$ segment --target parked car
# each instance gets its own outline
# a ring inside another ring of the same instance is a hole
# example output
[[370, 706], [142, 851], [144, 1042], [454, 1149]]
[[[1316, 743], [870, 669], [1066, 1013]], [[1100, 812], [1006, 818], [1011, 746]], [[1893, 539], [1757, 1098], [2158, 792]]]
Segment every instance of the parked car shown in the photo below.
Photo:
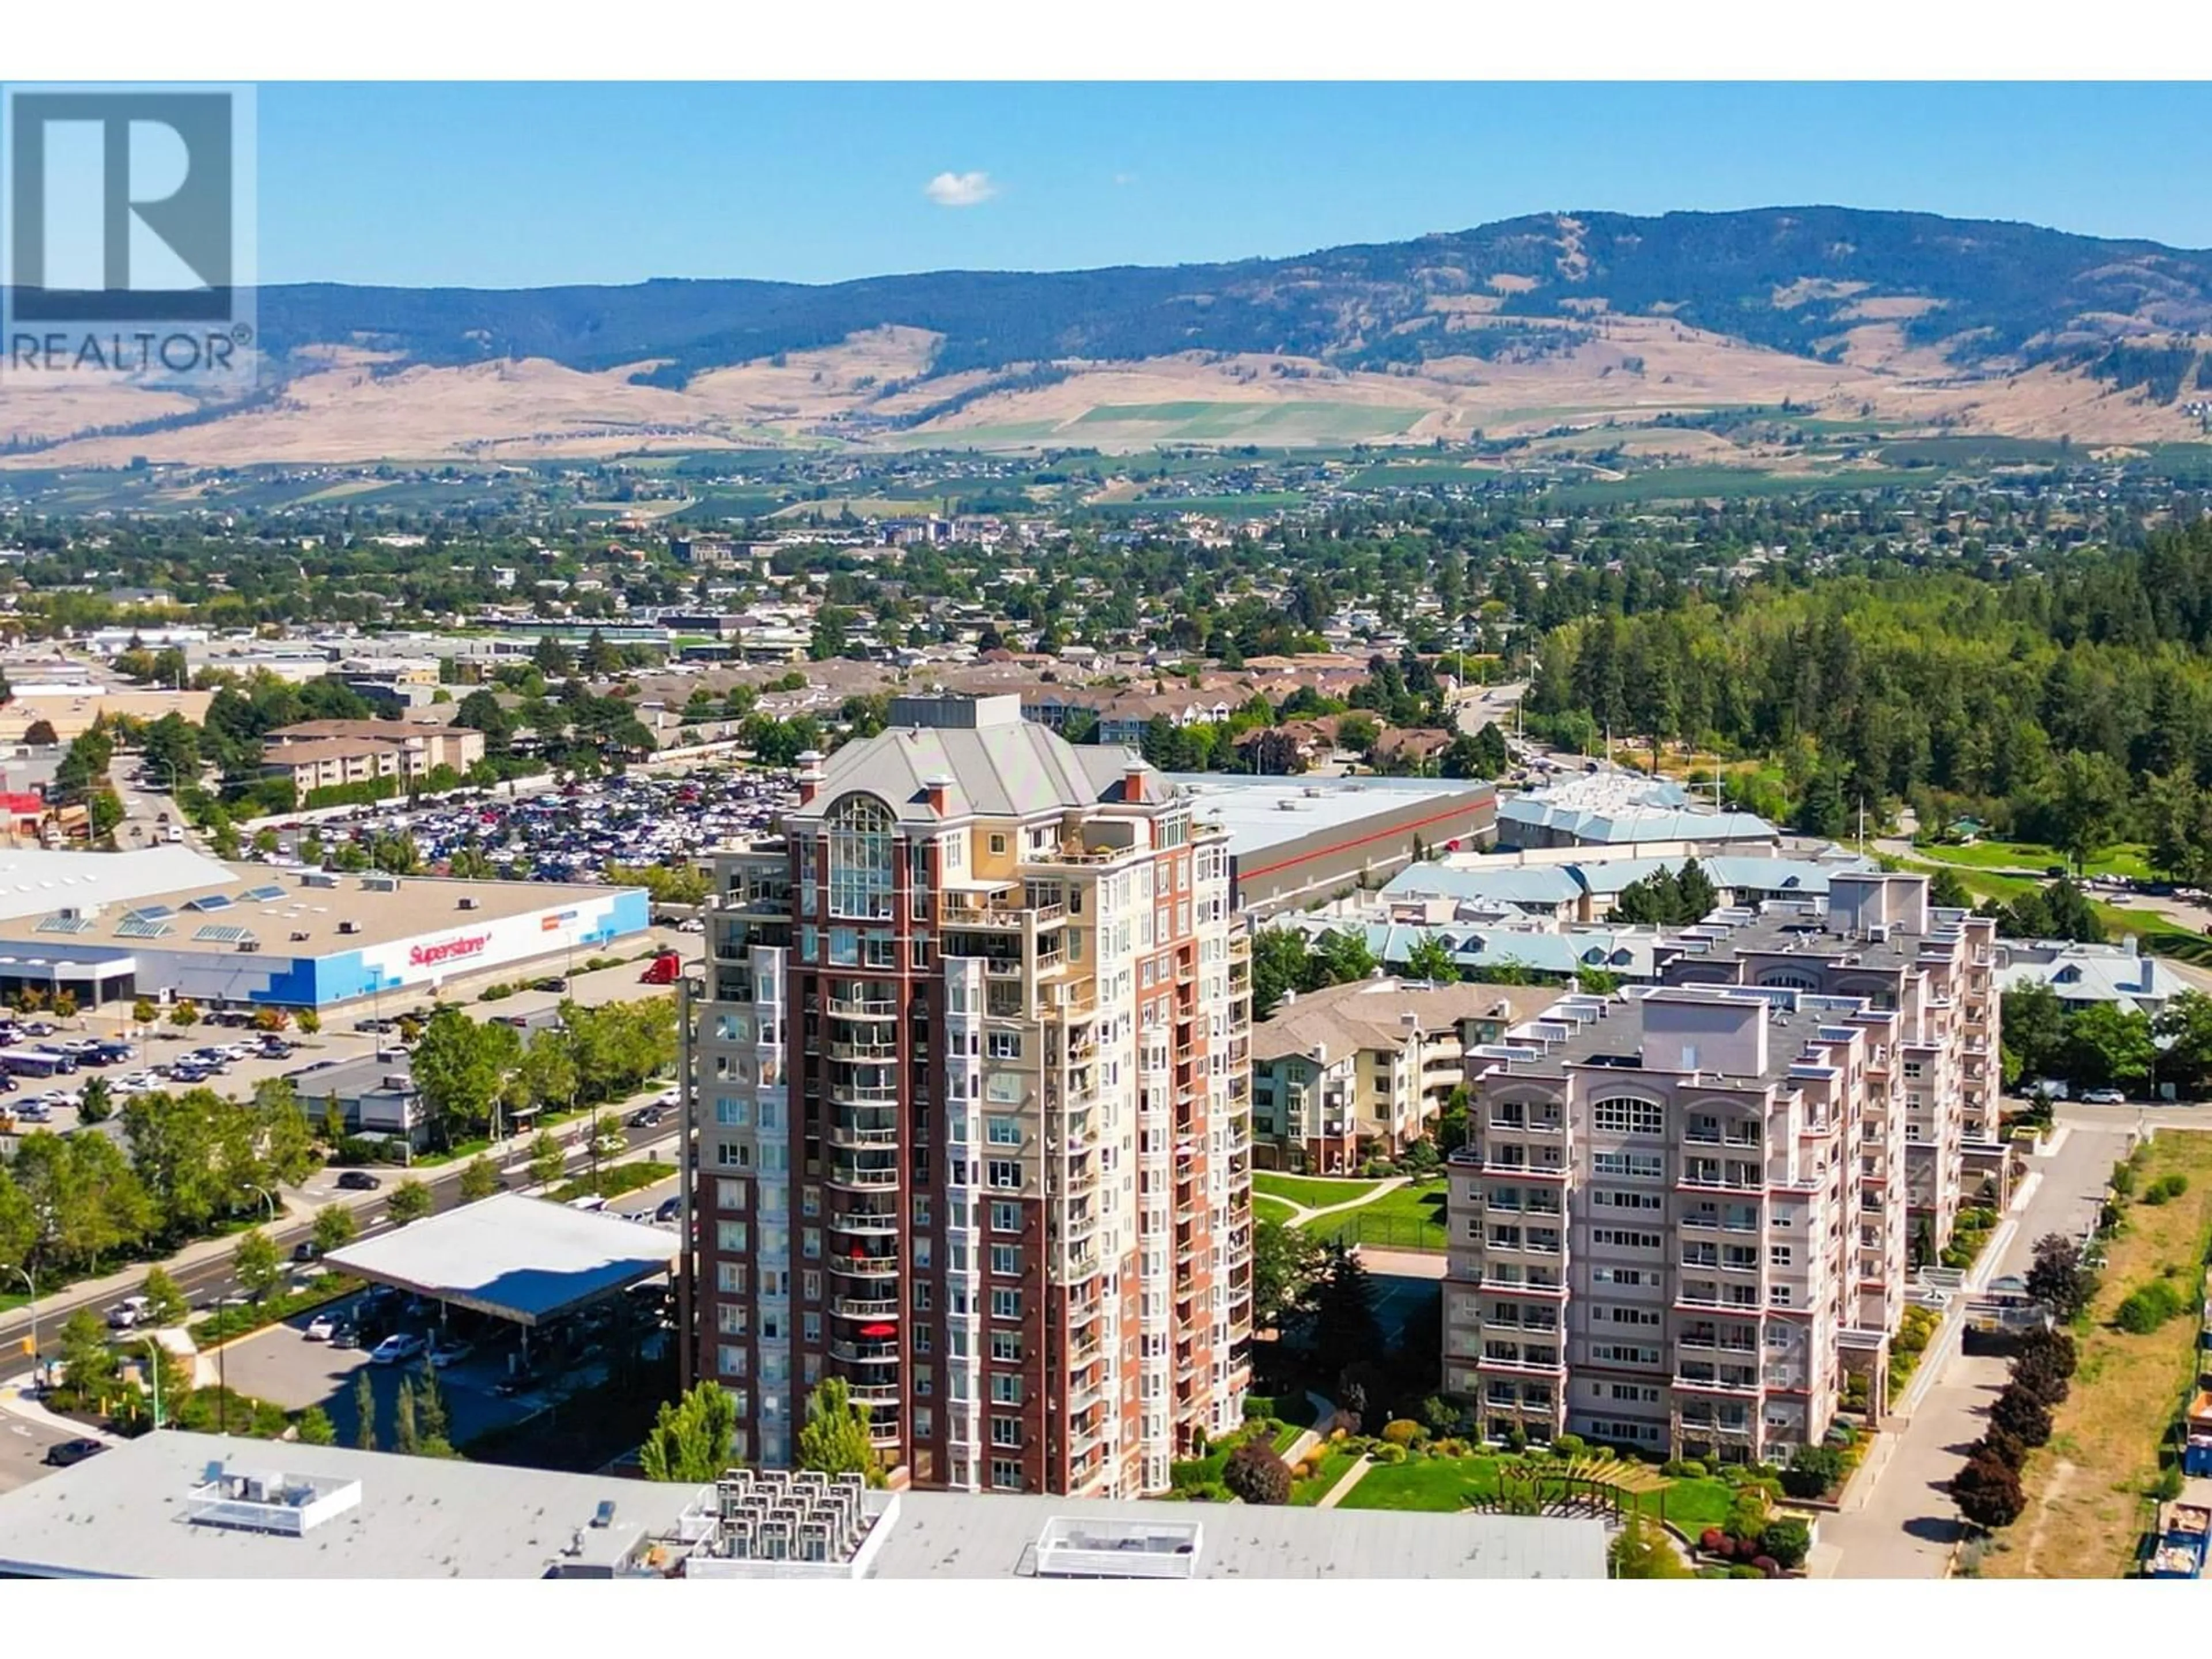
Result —
[[303, 1241], [295, 1245], [290, 1259], [295, 1263], [311, 1263], [318, 1260], [321, 1253], [319, 1247], [311, 1241]]
[[538, 979], [533, 984], [532, 988], [540, 992], [555, 994], [564, 993], [568, 989], [568, 981], [564, 976], [552, 975]]
[[329, 1338], [330, 1346], [334, 1349], [345, 1350], [357, 1349], [360, 1345], [360, 1336], [357, 1328], [350, 1322], [341, 1321], [335, 1325]]
[[397, 1333], [384, 1339], [370, 1353], [371, 1363], [380, 1364], [395, 1364], [412, 1358], [424, 1352], [427, 1345], [424, 1339], [417, 1334]]
[[319, 1315], [310, 1321], [304, 1329], [303, 1334], [305, 1339], [311, 1341], [329, 1341], [334, 1337], [339, 1323], [334, 1316], [326, 1313]]
[[336, 1184], [339, 1189], [353, 1191], [375, 1191], [380, 1188], [380, 1178], [365, 1170], [348, 1170], [339, 1173]]
[[443, 1370], [463, 1362], [473, 1352], [473, 1344], [465, 1340], [444, 1340], [429, 1350], [427, 1361], [433, 1369]]
[[658, 1106], [649, 1106], [633, 1112], [626, 1120], [628, 1126], [633, 1128], [647, 1128], [656, 1127], [664, 1121], [665, 1114], [663, 1109]]
[[2105, 1105], [2125, 1104], [2127, 1097], [2124, 1092], [2115, 1089], [2105, 1088], [2085, 1091], [2081, 1097], [2082, 1103]]
[[88, 1437], [78, 1437], [58, 1443], [48, 1449], [43, 1461], [48, 1466], [58, 1468], [70, 1468], [109, 1449], [106, 1442]]
[[679, 1220], [683, 1203], [679, 1197], [672, 1197], [663, 1201], [655, 1211], [653, 1218], [656, 1223], [671, 1223]]

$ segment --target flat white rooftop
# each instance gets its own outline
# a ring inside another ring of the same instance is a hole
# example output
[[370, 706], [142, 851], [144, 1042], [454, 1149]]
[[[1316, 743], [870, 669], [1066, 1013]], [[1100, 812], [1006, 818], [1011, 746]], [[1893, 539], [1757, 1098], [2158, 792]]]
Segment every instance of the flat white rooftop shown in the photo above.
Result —
[[1425, 802], [1444, 805], [1456, 796], [1466, 795], [1471, 804], [1492, 793], [1490, 784], [1478, 781], [1416, 778], [1360, 777], [1356, 779], [1260, 776], [1208, 773], [1169, 775], [1191, 798], [1195, 818], [1218, 820], [1228, 832], [1230, 852], [1240, 858], [1317, 831], [1341, 828], [1369, 817]]
[[538, 1325], [668, 1269], [681, 1249], [676, 1233], [539, 1199], [503, 1193], [333, 1251], [325, 1259], [333, 1269], [527, 1325]]

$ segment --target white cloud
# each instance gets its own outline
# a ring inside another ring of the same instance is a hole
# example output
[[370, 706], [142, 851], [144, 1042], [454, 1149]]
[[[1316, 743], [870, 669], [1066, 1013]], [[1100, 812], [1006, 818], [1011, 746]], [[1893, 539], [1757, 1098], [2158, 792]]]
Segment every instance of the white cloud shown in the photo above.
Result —
[[964, 173], [943, 172], [928, 181], [923, 191], [929, 200], [941, 206], [957, 208], [970, 207], [989, 200], [998, 193], [998, 187], [985, 171], [975, 171]]
[[1124, 187], [1133, 185], [1137, 182], [1137, 174], [1128, 172], [1117, 172], [1111, 177], [1114, 185]]

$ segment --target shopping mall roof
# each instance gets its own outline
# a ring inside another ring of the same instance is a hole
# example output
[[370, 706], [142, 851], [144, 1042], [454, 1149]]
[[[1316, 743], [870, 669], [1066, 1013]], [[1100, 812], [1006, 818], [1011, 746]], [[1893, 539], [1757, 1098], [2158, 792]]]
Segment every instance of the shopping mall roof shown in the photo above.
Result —
[[184, 845], [165, 845], [112, 854], [24, 848], [0, 850], [0, 921], [71, 908], [82, 910], [140, 900], [180, 890], [206, 890], [229, 886], [241, 880], [238, 871]]
[[669, 1269], [681, 1246], [675, 1232], [539, 1199], [507, 1193], [460, 1206], [333, 1251], [325, 1259], [334, 1270], [526, 1325], [541, 1325]]
[[1471, 805], [1494, 795], [1492, 785], [1479, 781], [1408, 778], [1315, 779], [1207, 773], [1170, 775], [1190, 799], [1196, 819], [1218, 821], [1228, 833], [1230, 851], [1240, 859], [1322, 830], [1335, 830], [1423, 802], [1436, 801], [1440, 809], [1463, 795]]
[[120, 854], [46, 854], [70, 866], [103, 866], [179, 854], [181, 859], [110, 875], [73, 868], [55, 870], [40, 883], [36, 870], [9, 878], [9, 862], [26, 854], [0, 855], [0, 940], [62, 956], [91, 945], [120, 950], [234, 949], [245, 942], [293, 957], [330, 955], [453, 929], [458, 932], [544, 909], [605, 901], [620, 890], [605, 886], [331, 872], [224, 865], [181, 847]]

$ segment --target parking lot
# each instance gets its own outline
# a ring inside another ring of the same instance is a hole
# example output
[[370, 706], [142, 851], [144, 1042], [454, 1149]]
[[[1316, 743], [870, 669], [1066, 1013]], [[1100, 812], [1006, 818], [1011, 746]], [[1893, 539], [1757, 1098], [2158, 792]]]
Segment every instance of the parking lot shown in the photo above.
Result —
[[76, 1431], [27, 1420], [12, 1413], [0, 1415], [0, 1494], [16, 1489], [49, 1473], [49, 1467], [45, 1462], [47, 1453], [53, 1447], [76, 1437]]
[[482, 856], [501, 875], [525, 869], [532, 879], [562, 882], [597, 880], [608, 865], [691, 863], [724, 841], [763, 831], [796, 801], [796, 784], [791, 774], [717, 767], [661, 776], [635, 773], [512, 799], [498, 789], [447, 798], [420, 807], [367, 806], [306, 826], [280, 830], [273, 861], [296, 860], [299, 843], [311, 830], [327, 850], [343, 839], [370, 842], [380, 836], [408, 834], [426, 866], [434, 870], [461, 852]]

